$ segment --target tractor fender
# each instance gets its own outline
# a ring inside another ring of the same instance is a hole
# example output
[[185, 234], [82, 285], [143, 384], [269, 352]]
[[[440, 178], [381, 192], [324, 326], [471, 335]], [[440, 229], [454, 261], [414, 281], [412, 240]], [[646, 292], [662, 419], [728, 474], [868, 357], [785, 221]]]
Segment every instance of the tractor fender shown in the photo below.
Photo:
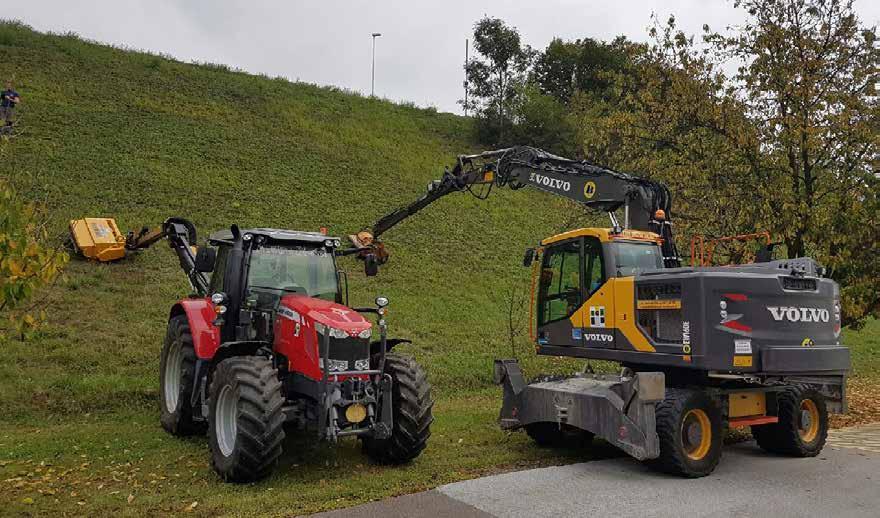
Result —
[[214, 306], [208, 298], [191, 298], [181, 300], [172, 307], [170, 314], [170, 318], [180, 315], [186, 315], [188, 320], [193, 340], [193, 344], [197, 358], [204, 360], [212, 360], [220, 345], [220, 329], [213, 323], [216, 317]]

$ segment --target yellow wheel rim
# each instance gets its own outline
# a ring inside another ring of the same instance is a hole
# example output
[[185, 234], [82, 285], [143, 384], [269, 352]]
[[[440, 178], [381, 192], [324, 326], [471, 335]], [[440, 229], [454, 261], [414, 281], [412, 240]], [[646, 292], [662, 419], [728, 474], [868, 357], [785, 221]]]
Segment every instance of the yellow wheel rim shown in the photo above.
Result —
[[807, 444], [815, 440], [819, 431], [819, 423], [820, 419], [818, 409], [814, 401], [810, 399], [805, 399], [801, 402], [800, 409], [800, 420], [798, 429], [801, 440]]
[[690, 459], [696, 461], [702, 460], [708, 453], [710, 449], [712, 441], [712, 432], [710, 420], [706, 412], [701, 409], [692, 409], [686, 413], [682, 422], [681, 433], [683, 449], [686, 456]]

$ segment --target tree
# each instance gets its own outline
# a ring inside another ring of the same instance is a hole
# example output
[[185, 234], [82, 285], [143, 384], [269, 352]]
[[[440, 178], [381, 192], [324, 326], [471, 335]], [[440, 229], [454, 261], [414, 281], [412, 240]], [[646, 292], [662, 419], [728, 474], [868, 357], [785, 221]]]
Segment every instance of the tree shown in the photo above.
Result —
[[536, 58], [533, 75], [535, 82], [542, 93], [552, 96], [562, 104], [568, 104], [576, 92], [586, 93], [603, 98], [614, 83], [613, 74], [622, 71], [628, 62], [633, 45], [623, 35], [610, 42], [605, 42], [589, 38], [567, 41], [555, 37], [545, 50]]
[[463, 100], [462, 104], [466, 109], [474, 111], [477, 122], [478, 136], [481, 142], [499, 144], [506, 141], [505, 131], [512, 127], [511, 108], [521, 87], [525, 84], [533, 53], [529, 47], [522, 45], [518, 31], [496, 18], [485, 17], [475, 24], [473, 39], [477, 56], [469, 60], [465, 67], [467, 84], [470, 95], [466, 104]]
[[[864, 250], [877, 247], [877, 181], [871, 167], [879, 155], [878, 100], [873, 91], [880, 62], [875, 28], [861, 26], [849, 0], [737, 0], [734, 5], [747, 11], [748, 22], [723, 34], [705, 29], [703, 50], [675, 27], [674, 19], [651, 30], [656, 42], [638, 56], [636, 73], [618, 74], [614, 84], [615, 99], [600, 106], [581, 107], [579, 124], [587, 157], [598, 155], [607, 164], [641, 172], [650, 171], [668, 182], [676, 194], [680, 229], [711, 234], [735, 234], [765, 228], [783, 240], [788, 257], [809, 255], [829, 267], [829, 274], [842, 285], [844, 322], [857, 325], [869, 314], [880, 315], [880, 284], [875, 282], [877, 258]], [[728, 77], [722, 64], [738, 61], [736, 73]]]
[[38, 223], [36, 206], [24, 202], [7, 184], [0, 180], [0, 316], [5, 316], [10, 327], [0, 324], [0, 336], [11, 329], [22, 340], [46, 318], [43, 301], [33, 301], [32, 297], [37, 289], [54, 281], [67, 261], [67, 255], [61, 251], [46, 245], [46, 230]]

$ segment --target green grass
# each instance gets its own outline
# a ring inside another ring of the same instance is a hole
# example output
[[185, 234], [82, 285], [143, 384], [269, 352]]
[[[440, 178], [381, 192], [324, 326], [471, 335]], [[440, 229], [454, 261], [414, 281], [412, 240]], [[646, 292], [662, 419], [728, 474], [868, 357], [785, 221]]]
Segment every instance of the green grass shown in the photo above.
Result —
[[[389, 323], [394, 334], [415, 341], [401, 349], [417, 357], [434, 384], [436, 425], [426, 452], [409, 466], [390, 468], [371, 465], [350, 440], [334, 448], [300, 437], [289, 440], [281, 467], [269, 481], [242, 486], [224, 484], [211, 472], [205, 439], [180, 440], [166, 435], [158, 425], [158, 358], [170, 304], [188, 292], [174, 255], [161, 245], [113, 265], [72, 261], [64, 278], [46, 293], [52, 301], [49, 324], [28, 342], [0, 341], [0, 500], [6, 513], [115, 515], [176, 514], [197, 501], [193, 514], [250, 514], [287, 515], [346, 506], [497, 471], [616, 455], [612, 450], [550, 452], [536, 448], [520, 433], [502, 433], [495, 424], [501, 391], [491, 385], [492, 359], [517, 354], [529, 373], [572, 370], [574, 361], [535, 357], [525, 337], [512, 346], [507, 338], [505, 295], [512, 286], [523, 289], [529, 273], [520, 266], [521, 250], [560, 228], [566, 204], [543, 194], [503, 191], [484, 203], [464, 194], [446, 198], [385, 236], [393, 256], [377, 278], [365, 278], [354, 260], [341, 261], [349, 274], [352, 305], [366, 305], [380, 292], [391, 299]], [[29, 198], [46, 204], [52, 233], [63, 236], [69, 218], [112, 215], [125, 230], [156, 224], [173, 215], [188, 217], [204, 234], [234, 223], [311, 230], [327, 225], [338, 236], [361, 229], [389, 209], [413, 199], [459, 153], [475, 150], [468, 119], [309, 85], [248, 75], [217, 66], [195, 66], [160, 57], [91, 44], [69, 36], [42, 35], [16, 25], [0, 24], [0, 55], [4, 56], [3, 73], [14, 72], [23, 98], [18, 136], [4, 144], [0, 175]], [[872, 321], [864, 331], [845, 335], [853, 350], [856, 377], [880, 377], [880, 325]]]

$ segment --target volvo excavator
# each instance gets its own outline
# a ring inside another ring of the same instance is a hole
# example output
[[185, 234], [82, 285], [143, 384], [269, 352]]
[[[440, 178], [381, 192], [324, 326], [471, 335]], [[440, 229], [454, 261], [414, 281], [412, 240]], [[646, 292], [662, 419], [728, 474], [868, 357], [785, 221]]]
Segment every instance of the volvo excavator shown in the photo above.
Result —
[[523, 428], [540, 445], [568, 445], [598, 436], [634, 457], [667, 472], [688, 477], [709, 475], [720, 461], [724, 429], [749, 427], [759, 446], [770, 453], [802, 457], [816, 456], [825, 445], [829, 412], [844, 412], [846, 378], [850, 365], [849, 349], [841, 344], [841, 316], [838, 284], [824, 277], [822, 268], [809, 257], [773, 261], [766, 253], [757, 253], [759, 262], [728, 267], [683, 267], [674, 241], [670, 192], [663, 183], [564, 158], [531, 147], [516, 147], [461, 157], [421, 197], [379, 219], [373, 226], [350, 237], [369, 275], [389, 258], [381, 236], [445, 195], [466, 191], [485, 199], [493, 188], [532, 188], [567, 198], [585, 207], [609, 213], [610, 228], [579, 228], [546, 238], [525, 253], [524, 266], [532, 266], [532, 333], [538, 354], [615, 361], [621, 365], [620, 375], [598, 375], [587, 372], [568, 377], [538, 378], [528, 384], [516, 359], [496, 359], [493, 376], [504, 392], [499, 421], [504, 430]]

